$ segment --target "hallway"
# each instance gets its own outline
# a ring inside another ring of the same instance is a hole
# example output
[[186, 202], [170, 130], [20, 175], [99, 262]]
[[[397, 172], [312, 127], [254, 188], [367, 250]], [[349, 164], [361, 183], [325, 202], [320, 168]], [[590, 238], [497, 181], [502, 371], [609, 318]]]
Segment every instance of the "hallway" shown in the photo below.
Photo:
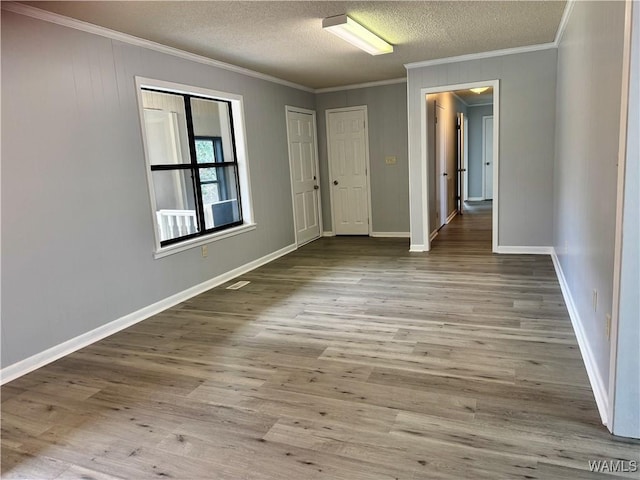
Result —
[[450, 249], [459, 247], [461, 254], [475, 252], [479, 254], [491, 252], [492, 244], [492, 201], [477, 201], [473, 202], [465, 202], [462, 216], [458, 213], [448, 225], [442, 227], [432, 242], [432, 249], [437, 250], [444, 248]]
[[35, 478], [314, 479], [587, 479], [611, 477], [589, 472], [589, 460], [638, 460], [639, 442], [615, 439], [602, 427], [552, 264], [547, 256], [492, 255], [490, 215], [482, 207], [458, 216], [440, 232], [429, 254], [408, 253], [408, 240], [359, 237], [323, 238], [239, 278], [252, 282], [237, 291], [218, 287], [2, 387], [2, 478]]

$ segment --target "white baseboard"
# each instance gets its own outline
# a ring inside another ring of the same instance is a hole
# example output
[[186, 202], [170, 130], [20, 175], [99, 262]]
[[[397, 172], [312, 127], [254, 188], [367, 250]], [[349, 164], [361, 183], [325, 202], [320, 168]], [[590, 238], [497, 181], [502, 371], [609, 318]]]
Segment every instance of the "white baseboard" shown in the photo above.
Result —
[[412, 252], [423, 252], [427, 251], [426, 248], [427, 247], [423, 244], [411, 244], [410, 247], [409, 251]]
[[458, 213], [458, 210], [455, 210], [448, 216], [445, 223], [448, 224], [449, 224]]
[[609, 400], [608, 391], [600, 374], [597, 368], [594, 354], [593, 354], [583, 327], [581, 319], [572, 296], [555, 249], [551, 247], [552, 251], [551, 256], [561, 289], [570, 317], [590, 383], [603, 424], [608, 425]]
[[370, 235], [371, 237], [384, 238], [409, 238], [410, 236], [410, 232], [371, 232]]
[[553, 247], [547, 246], [497, 246], [495, 253], [504, 254], [522, 254], [545, 255], [553, 255]]
[[484, 199], [484, 197], [469, 197], [464, 201], [483, 201]]
[[322, 234], [323, 237], [331, 237], [335, 236], [335, 232], [331, 231], [324, 231]]
[[296, 246], [293, 244], [199, 284], [189, 288], [157, 302], [94, 329], [4, 368], [0, 372], [0, 384], [4, 384], [91, 344], [161, 312], [206, 291], [220, 285], [289, 253], [296, 250]]

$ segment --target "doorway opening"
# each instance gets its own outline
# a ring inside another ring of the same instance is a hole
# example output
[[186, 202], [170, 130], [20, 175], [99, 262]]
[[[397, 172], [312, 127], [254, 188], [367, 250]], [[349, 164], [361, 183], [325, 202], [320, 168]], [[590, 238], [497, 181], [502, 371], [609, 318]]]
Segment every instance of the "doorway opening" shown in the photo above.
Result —
[[[466, 221], [467, 227], [483, 230], [490, 236], [487, 240], [493, 252], [497, 251], [499, 207], [498, 197], [499, 157], [499, 80], [488, 81], [421, 89], [422, 107], [421, 135], [422, 139], [422, 161], [427, 165], [423, 203], [426, 207], [425, 236], [427, 240], [426, 251], [430, 250], [432, 242], [442, 243], [447, 238], [440, 234], [449, 223]], [[477, 217], [472, 221], [463, 217], [467, 214]]]

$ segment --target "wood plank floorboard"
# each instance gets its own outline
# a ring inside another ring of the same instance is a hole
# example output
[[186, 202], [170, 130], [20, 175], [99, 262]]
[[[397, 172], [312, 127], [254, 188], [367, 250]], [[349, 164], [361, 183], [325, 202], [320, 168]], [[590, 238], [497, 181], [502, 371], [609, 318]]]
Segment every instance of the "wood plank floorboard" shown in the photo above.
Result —
[[408, 240], [360, 237], [322, 238], [237, 279], [251, 282], [240, 290], [225, 290], [225, 284], [2, 386], [2, 478], [111, 480], [116, 479], [366, 479], [563, 479], [640, 478], [638, 472], [590, 472], [590, 460], [640, 461], [640, 442], [611, 436], [601, 422], [550, 257], [491, 254], [491, 213], [489, 204], [478, 204], [438, 232], [430, 253], [409, 253]]

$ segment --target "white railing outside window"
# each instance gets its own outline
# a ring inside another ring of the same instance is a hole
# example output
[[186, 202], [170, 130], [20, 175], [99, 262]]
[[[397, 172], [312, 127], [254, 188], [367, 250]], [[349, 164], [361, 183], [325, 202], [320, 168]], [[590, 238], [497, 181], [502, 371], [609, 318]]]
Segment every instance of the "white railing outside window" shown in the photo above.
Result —
[[[160, 241], [164, 241], [170, 239], [192, 234], [198, 232], [196, 214], [195, 210], [185, 210], [163, 209], [156, 212], [156, 216], [160, 237]], [[213, 217], [210, 203], [204, 205], [205, 222], [209, 225], [213, 225]]]

